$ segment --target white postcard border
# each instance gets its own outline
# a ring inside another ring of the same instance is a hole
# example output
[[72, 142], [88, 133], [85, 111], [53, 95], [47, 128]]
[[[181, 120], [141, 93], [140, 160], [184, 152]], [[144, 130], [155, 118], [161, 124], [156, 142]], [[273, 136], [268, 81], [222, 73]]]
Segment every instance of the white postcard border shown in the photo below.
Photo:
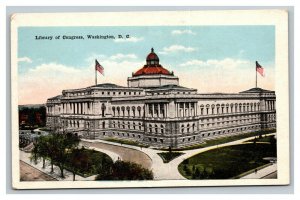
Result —
[[[47, 13], [15, 14], [11, 16], [11, 61], [12, 113], [12, 181], [14, 189], [70, 188], [117, 188], [140, 187], [172, 187], [195, 186], [223, 186], [246, 185], [284, 185], [289, 184], [290, 178], [289, 143], [289, 119], [288, 52], [288, 13], [284, 10], [228, 10], [224, 11], [158, 11], [136, 12], [113, 12], [91, 13]], [[278, 161], [278, 179], [251, 179], [243, 180], [239, 179], [229, 180], [172, 180], [138, 181], [65, 181], [54, 182], [50, 181], [44, 182], [39, 181], [35, 182], [21, 182], [19, 169], [18, 128], [18, 76], [17, 67], [18, 33], [17, 31], [18, 27], [27, 26], [165, 26], [195, 25], [275, 25], [275, 53], [276, 77], [275, 81], [276, 95]]]

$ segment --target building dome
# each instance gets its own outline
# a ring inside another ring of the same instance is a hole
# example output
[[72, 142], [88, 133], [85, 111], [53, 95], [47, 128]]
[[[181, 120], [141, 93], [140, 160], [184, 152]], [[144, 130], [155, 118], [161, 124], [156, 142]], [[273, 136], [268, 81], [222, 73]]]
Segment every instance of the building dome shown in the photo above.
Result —
[[152, 60], [153, 64], [155, 61], [155, 63], [159, 63], [159, 59], [156, 53], [154, 53], [154, 49], [152, 47], [151, 49], [151, 53], [149, 53], [146, 59], [148, 65], [148, 62], [150, 64]]
[[146, 65], [145, 65], [140, 69], [133, 74], [133, 76], [146, 75], [160, 74], [167, 75], [173, 75], [173, 73], [171, 73], [166, 69], [162, 67], [159, 63], [159, 58], [155, 52], [154, 54], [154, 50], [155, 49], [151, 48], [151, 52], [148, 55], [146, 59]]

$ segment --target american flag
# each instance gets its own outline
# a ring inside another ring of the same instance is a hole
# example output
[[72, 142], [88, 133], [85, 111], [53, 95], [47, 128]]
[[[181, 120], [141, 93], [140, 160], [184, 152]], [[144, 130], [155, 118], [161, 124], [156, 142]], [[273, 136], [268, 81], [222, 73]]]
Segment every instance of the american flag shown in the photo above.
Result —
[[256, 70], [260, 75], [264, 77], [265, 76], [264, 69], [256, 60]]
[[96, 70], [102, 74], [104, 77], [104, 69], [96, 59], [95, 62], [95, 70]]

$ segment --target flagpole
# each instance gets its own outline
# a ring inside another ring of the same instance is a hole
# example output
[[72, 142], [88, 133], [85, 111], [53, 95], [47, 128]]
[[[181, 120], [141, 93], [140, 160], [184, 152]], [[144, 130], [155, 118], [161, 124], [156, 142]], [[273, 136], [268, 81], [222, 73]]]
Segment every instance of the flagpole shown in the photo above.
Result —
[[256, 79], [256, 89], [257, 87], [257, 74], [256, 67], [255, 67]]
[[[95, 66], [95, 85], [97, 85], [97, 71]], [[95, 60], [95, 62], [96, 62], [96, 61]]]
[[256, 60], [255, 69], [256, 79], [255, 84], [256, 89], [257, 87], [257, 62]]

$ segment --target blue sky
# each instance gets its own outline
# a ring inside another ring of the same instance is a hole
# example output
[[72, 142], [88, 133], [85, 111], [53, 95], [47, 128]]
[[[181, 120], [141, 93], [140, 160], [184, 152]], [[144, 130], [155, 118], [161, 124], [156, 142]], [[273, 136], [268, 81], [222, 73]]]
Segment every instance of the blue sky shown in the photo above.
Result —
[[[22, 27], [18, 29], [19, 88], [32, 86], [35, 82], [40, 84], [36, 91], [42, 94], [44, 81], [54, 86], [58, 85], [50, 95], [54, 95], [63, 89], [89, 86], [93, 84], [93, 72], [94, 59], [98, 59], [105, 69], [105, 77], [99, 78], [100, 81], [111, 82], [126, 86], [126, 79], [133, 72], [139, 69], [145, 62], [145, 58], [153, 46], [160, 59], [160, 63], [180, 78], [182, 85], [198, 89], [201, 92], [236, 92], [252, 85], [255, 78], [255, 63], [256, 59], [266, 70], [266, 77], [259, 80], [262, 86], [267, 89], [274, 89], [275, 31], [275, 26], [154, 26], [147, 27]], [[66, 35], [70, 36], [83, 35], [85, 40], [35, 40], [35, 36], [58, 36]], [[127, 40], [100, 39], [90, 40], [85, 37], [89, 34], [94, 35], [130, 35], [131, 39]], [[19, 97], [20, 102], [27, 103], [37, 103], [29, 99], [29, 92], [34, 92], [32, 90], [22, 92]], [[244, 74], [253, 74], [249, 80], [244, 78]], [[232, 80], [238, 81], [239, 86], [228, 83]], [[36, 101], [43, 102], [48, 97], [44, 96]], [[220, 78], [224, 81], [225, 87], [220, 87]], [[216, 81], [210, 77], [216, 77]], [[65, 77], [69, 78], [67, 83]], [[211, 84], [206, 84], [208, 80]]]

